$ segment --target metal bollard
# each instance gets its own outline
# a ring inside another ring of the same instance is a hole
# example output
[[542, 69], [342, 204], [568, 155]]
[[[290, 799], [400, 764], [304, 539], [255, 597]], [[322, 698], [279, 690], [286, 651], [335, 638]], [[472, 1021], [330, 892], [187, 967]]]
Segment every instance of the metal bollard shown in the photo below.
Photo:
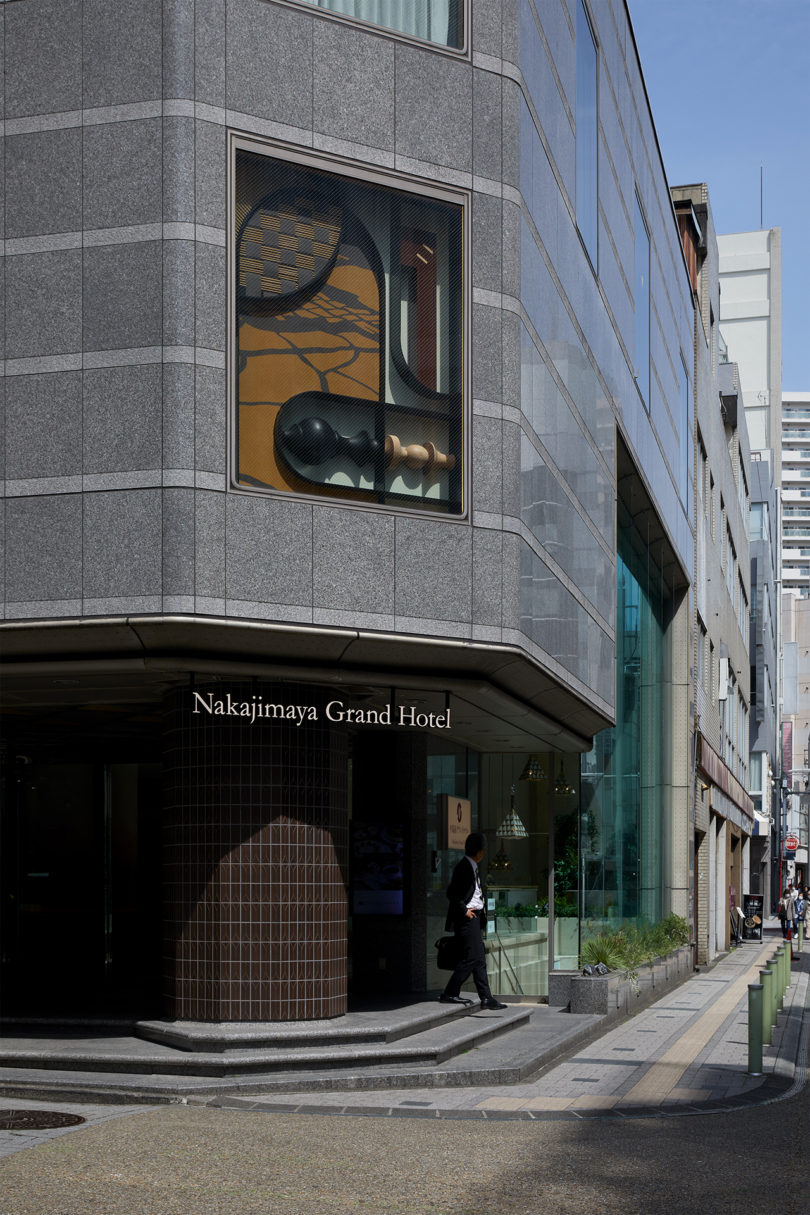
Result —
[[803, 951], [804, 925], [803, 921], [800, 921], [798, 928], [798, 952], [800, 953]]
[[777, 1017], [778, 1001], [777, 994], [779, 978], [778, 965], [778, 958], [775, 953], [767, 965], [772, 971], [771, 994], [771, 1023], [774, 1028], [777, 1024]]
[[761, 984], [748, 984], [748, 1074], [754, 1076], [762, 1075], [763, 1057], [763, 1035], [762, 1031], [763, 1013], [763, 988]]
[[762, 1024], [763, 1043], [767, 1046], [771, 1044], [773, 1009], [773, 972], [769, 967], [759, 971], [763, 993]]
[[776, 1005], [778, 1011], [782, 1009], [784, 1001], [784, 978], [785, 956], [784, 948], [781, 945], [776, 951], [778, 978], [776, 992]]
[[788, 941], [786, 944], [785, 973], [785, 987], [786, 989], [792, 985], [792, 969], [793, 951], [792, 942]]

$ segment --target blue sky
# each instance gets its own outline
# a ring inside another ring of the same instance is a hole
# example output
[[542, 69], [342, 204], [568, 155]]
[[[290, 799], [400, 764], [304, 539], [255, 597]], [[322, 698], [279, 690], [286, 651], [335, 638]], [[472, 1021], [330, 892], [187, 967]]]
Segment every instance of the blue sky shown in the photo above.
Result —
[[628, 0], [669, 184], [707, 182], [717, 233], [755, 229], [760, 227], [760, 163], [764, 180], [763, 226], [782, 228], [783, 290], [783, 390], [810, 390], [810, 0]]

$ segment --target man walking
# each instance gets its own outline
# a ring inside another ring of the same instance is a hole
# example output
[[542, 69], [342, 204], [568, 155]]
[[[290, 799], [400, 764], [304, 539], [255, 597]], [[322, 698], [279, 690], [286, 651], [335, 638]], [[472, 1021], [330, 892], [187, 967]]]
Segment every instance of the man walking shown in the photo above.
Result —
[[486, 838], [482, 833], [474, 832], [465, 840], [465, 857], [457, 864], [447, 890], [447, 897], [450, 904], [445, 926], [446, 930], [453, 930], [459, 947], [460, 959], [441, 997], [439, 1002], [466, 1005], [471, 1005], [473, 1001], [460, 996], [461, 985], [472, 975], [483, 1009], [495, 1010], [504, 1009], [506, 1005], [497, 1001], [492, 995], [488, 982], [482, 928], [487, 924], [479, 871], [479, 865], [486, 850]]

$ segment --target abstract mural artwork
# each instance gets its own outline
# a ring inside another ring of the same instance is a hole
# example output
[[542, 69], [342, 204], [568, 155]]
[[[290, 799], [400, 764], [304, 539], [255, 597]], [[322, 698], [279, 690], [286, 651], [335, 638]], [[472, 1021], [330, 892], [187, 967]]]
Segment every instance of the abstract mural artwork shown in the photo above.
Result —
[[244, 488], [290, 492], [450, 514], [463, 512], [463, 205], [417, 195], [240, 148], [236, 162], [235, 238], [237, 387], [236, 480]]

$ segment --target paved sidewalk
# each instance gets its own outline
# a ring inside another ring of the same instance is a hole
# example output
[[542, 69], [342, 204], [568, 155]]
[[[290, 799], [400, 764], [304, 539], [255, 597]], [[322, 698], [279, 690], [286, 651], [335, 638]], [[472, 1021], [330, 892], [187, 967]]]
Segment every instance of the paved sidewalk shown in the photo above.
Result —
[[64, 1102], [45, 1102], [16, 1098], [0, 1100], [0, 1115], [9, 1110], [41, 1111], [45, 1110], [77, 1115], [85, 1120], [77, 1126], [42, 1129], [0, 1129], [0, 1158], [10, 1155], [25, 1148], [34, 1147], [77, 1130], [100, 1124], [120, 1117], [146, 1112], [155, 1107], [126, 1105], [117, 1106]]
[[765, 1048], [763, 1077], [747, 1076], [747, 1017], [748, 983], [759, 982], [759, 972], [782, 939], [769, 931], [764, 942], [742, 944], [708, 972], [702, 973], [530, 1083], [472, 1088], [390, 1089], [383, 1092], [309, 1093], [243, 1097], [217, 1097], [203, 1103], [221, 1107], [273, 1111], [400, 1116], [484, 1118], [488, 1117], [563, 1118], [635, 1116], [706, 1112], [763, 1102], [785, 1093], [793, 1079], [810, 979], [810, 950], [794, 957], [791, 983], [771, 1046]]
[[[655, 1004], [577, 1051], [573, 1057], [545, 1070], [536, 1080], [516, 1085], [431, 1088], [410, 1087], [371, 1091], [196, 1097], [188, 1090], [187, 1104], [264, 1113], [296, 1113], [405, 1118], [543, 1121], [660, 1117], [714, 1112], [755, 1105], [787, 1095], [793, 1083], [797, 1058], [810, 1030], [810, 946], [794, 959], [791, 983], [771, 1046], [765, 1049], [764, 1077], [747, 1077], [747, 985], [759, 980], [758, 971], [779, 943], [778, 933], [769, 932], [763, 945], [749, 943], [737, 949], [710, 971], [698, 974]], [[78, 1114], [87, 1120], [76, 1128], [0, 1131], [0, 1158], [100, 1123], [148, 1111], [152, 1105], [97, 1105], [53, 1099], [46, 1101], [7, 1097], [0, 1100], [5, 1109], [47, 1110]]]

